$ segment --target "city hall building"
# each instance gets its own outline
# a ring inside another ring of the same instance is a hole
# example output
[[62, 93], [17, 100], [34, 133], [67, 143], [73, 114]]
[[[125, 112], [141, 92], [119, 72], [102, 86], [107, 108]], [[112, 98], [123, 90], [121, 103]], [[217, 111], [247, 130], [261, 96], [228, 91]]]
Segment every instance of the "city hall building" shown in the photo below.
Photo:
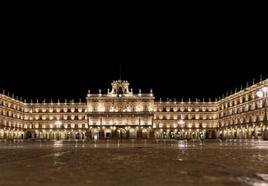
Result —
[[[28, 102], [17, 99], [4, 93], [0, 95], [0, 139], [74, 140], [109, 139], [188, 139], [239, 138], [243, 139], [248, 138], [261, 138], [264, 134], [266, 128], [265, 121], [265, 114], [266, 110], [268, 78], [231, 94], [215, 100], [201, 101], [197, 100], [193, 101], [189, 100], [156, 100], [152, 90], [148, 93], [144, 93], [140, 90], [136, 94], [129, 87], [129, 82], [120, 80], [111, 82], [112, 87], [105, 92], [100, 91], [96, 93], [88, 92], [85, 102], [44, 102], [39, 103]], [[257, 93], [263, 89], [263, 95]]]

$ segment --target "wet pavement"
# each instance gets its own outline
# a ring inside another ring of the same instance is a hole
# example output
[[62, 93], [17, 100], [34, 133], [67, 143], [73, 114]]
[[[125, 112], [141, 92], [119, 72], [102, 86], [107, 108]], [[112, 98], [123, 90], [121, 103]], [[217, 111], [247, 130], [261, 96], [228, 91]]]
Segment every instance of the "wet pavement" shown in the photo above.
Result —
[[95, 142], [91, 141], [83, 142], [14, 142], [0, 141], [0, 185], [21, 185], [25, 186], [38, 185], [47, 185], [51, 186], [62, 185], [66, 186], [87, 185], [107, 185], [111, 186], [130, 185], [135, 185], [139, 186], [146, 185], [154, 186], [161, 185], [244, 185], [263, 186], [268, 185], [268, 141], [248, 140], [208, 141], [204, 142], [178, 141], [139, 141], [130, 140], [128, 141], [101, 141]]

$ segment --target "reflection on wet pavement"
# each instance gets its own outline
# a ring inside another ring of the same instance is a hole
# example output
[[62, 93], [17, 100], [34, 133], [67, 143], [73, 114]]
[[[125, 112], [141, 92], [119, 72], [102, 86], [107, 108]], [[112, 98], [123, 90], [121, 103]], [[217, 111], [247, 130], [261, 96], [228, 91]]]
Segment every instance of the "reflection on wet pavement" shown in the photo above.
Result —
[[108, 141], [66, 142], [59, 141], [55, 142], [12, 142], [0, 141], [0, 185], [63, 185], [67, 186], [72, 185], [180, 185], [260, 185], [268, 185], [268, 141], [245, 140], [209, 141], [203, 142], [197, 141], [193, 142], [181, 141], [132, 141]]

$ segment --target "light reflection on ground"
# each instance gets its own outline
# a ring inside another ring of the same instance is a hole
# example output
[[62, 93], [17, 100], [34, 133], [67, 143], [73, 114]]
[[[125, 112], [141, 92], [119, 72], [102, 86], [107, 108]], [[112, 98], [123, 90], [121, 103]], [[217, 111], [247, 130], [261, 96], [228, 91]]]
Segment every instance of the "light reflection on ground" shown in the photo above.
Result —
[[117, 140], [113, 141], [103, 141], [65, 142], [61, 141], [49, 142], [26, 142], [18, 141], [14, 142], [4, 141], [0, 141], [0, 185], [63, 185], [67, 186], [72, 185], [182, 185], [251, 185], [261, 186], [268, 185], [268, 141], [252, 140], [229, 140], [223, 141], [219, 140], [202, 142], [200, 141], [161, 141], [131, 140], [125, 141]]

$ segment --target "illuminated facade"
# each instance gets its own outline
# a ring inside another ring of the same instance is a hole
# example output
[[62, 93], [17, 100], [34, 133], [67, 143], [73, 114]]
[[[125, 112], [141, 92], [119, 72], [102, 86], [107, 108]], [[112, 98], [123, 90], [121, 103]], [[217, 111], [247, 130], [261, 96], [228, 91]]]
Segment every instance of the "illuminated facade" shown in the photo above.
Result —
[[82, 140], [93, 139], [171, 139], [228, 138], [256, 138], [261, 137], [265, 128], [264, 122], [265, 104], [265, 100], [256, 96], [256, 92], [262, 88], [268, 86], [268, 79], [260, 82], [232, 94], [221, 99], [206, 102], [197, 100], [193, 102], [189, 100], [171, 101], [156, 101], [152, 91], [148, 93], [141, 93], [141, 89], [136, 95], [129, 88], [129, 82], [120, 80], [112, 82], [112, 89], [103, 94], [100, 89], [97, 94], [92, 94], [89, 90], [86, 98], [86, 102], [49, 102], [35, 103], [23, 101], [13, 98], [4, 94], [0, 94], [0, 139], [33, 139], [62, 140], [71, 140], [78, 139]]

